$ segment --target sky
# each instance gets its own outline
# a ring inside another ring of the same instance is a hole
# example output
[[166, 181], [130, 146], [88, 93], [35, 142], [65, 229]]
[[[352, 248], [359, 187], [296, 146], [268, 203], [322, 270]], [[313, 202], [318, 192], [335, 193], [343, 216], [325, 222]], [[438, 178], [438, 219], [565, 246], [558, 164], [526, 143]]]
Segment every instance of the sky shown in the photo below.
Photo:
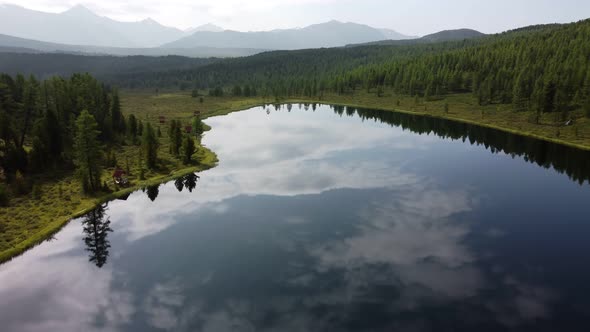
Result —
[[486, 33], [501, 32], [510, 29], [534, 24], [551, 23], [565, 23], [590, 18], [590, 0], [491, 0], [487, 1], [463, 0], [245, 0], [124, 0], [0, 0], [0, 3], [10, 3], [37, 10], [52, 12], [61, 12], [77, 4], [81, 4], [100, 15], [123, 21], [138, 21], [149, 17], [165, 25], [184, 29], [207, 23], [213, 23], [228, 29], [243, 31], [254, 31], [300, 27], [332, 20], [361, 23], [380, 28], [389, 28], [405, 34], [419, 36], [446, 29], [471, 28]]

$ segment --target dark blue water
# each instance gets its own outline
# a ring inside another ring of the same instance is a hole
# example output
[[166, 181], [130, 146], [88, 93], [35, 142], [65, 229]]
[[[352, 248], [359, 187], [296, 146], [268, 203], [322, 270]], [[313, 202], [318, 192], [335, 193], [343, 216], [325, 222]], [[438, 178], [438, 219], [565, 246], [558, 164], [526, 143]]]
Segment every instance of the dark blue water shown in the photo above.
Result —
[[590, 156], [586, 153], [494, 131], [446, 121], [373, 111], [295, 105], [292, 109], [258, 108], [205, 121], [214, 128], [205, 135], [204, 143], [218, 154], [220, 161], [218, 168], [132, 194], [125, 200], [114, 201], [83, 218], [73, 221], [52, 239], [0, 267], [0, 331], [590, 331], [590, 301]]

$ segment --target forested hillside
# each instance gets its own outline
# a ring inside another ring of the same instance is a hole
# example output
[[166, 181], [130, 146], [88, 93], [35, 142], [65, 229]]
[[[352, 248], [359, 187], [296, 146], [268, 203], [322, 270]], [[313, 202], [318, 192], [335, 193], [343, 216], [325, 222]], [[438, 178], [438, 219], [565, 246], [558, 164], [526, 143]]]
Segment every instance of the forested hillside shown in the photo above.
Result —
[[386, 92], [423, 98], [439, 98], [450, 93], [473, 93], [481, 104], [514, 104], [515, 110], [535, 110], [541, 112], [560, 111], [565, 118], [569, 110], [588, 104], [590, 80], [590, 20], [571, 24], [533, 26], [480, 38], [457, 41], [400, 45], [356, 47], [269, 52], [243, 58], [220, 60], [211, 59], [203, 60], [174, 57], [153, 58], [139, 57], [122, 58], [35, 54], [20, 55], [0, 54], [0, 71], [24, 72], [41, 76], [70, 74], [82, 70], [90, 72], [106, 82], [125, 88], [215, 89], [219, 92], [243, 91], [246, 86], [265, 96], [283, 97], [290, 96], [320, 96], [326, 92], [349, 93], [362, 89], [380, 95]]
[[[12, 53], [0, 53], [0, 73], [6, 73], [10, 75], [22, 74], [26, 76], [33, 75], [40, 79], [49, 78], [53, 76], [69, 76], [76, 73], [88, 73], [102, 80], [119, 75], [127, 74], [131, 75], [135, 74], [142, 75], [149, 72], [153, 75], [158, 72], [163, 71], [194, 70], [201, 66], [211, 64], [220, 60], [215, 58], [190, 58], [178, 56], [153, 57], [145, 56], [128, 56], [124, 57], [112, 56], [95, 56], [53, 53], [38, 54]], [[160, 85], [156, 81], [151, 84]]]
[[293, 52], [272, 52], [245, 58], [224, 61], [192, 70], [179, 70], [163, 73], [123, 74], [114, 76], [113, 80], [127, 86], [177, 85], [182, 82], [198, 88], [225, 87], [236, 85], [253, 86], [266, 95], [283, 96], [304, 95], [311, 96], [320, 95], [326, 91], [349, 93], [357, 89], [364, 89], [380, 94], [384, 91], [430, 98], [452, 93], [474, 93], [481, 104], [500, 103], [513, 103], [516, 110], [535, 110], [541, 112], [559, 111], [565, 115], [570, 109], [586, 105], [590, 102], [590, 20], [585, 20], [577, 23], [562, 25], [534, 26], [474, 40], [416, 45], [381, 46], [297, 51]]

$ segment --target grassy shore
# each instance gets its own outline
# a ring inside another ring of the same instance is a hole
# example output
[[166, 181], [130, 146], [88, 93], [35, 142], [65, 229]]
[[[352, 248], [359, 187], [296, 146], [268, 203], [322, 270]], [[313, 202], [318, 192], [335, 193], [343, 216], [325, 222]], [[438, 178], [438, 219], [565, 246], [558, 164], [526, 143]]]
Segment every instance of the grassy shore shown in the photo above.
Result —
[[[128, 194], [144, 187], [167, 182], [187, 174], [211, 168], [218, 164], [215, 153], [200, 144], [193, 158], [196, 162], [191, 165], [184, 165], [180, 160], [169, 153], [169, 142], [164, 124], [160, 129], [162, 134], [158, 156], [158, 168], [154, 170], [145, 170], [144, 179], [140, 179], [139, 146], [131, 141], [106, 152], [115, 156], [118, 165], [124, 169], [129, 169], [130, 186], [123, 188], [116, 186], [110, 177], [114, 169], [110, 168], [103, 172], [102, 182], [107, 184], [109, 190], [90, 196], [82, 194], [80, 186], [72, 171], [53, 171], [31, 179], [40, 189], [40, 193], [35, 197], [33, 193], [23, 196], [12, 198], [8, 207], [0, 207], [0, 263], [4, 262], [49, 238], [63, 227], [70, 220], [85, 214], [100, 204]], [[150, 121], [156, 128], [160, 125], [151, 109], [144, 109], [142, 103], [135, 101], [147, 98], [142, 95], [139, 99], [123, 100], [123, 112], [127, 115], [133, 113], [143, 121]], [[192, 119], [192, 112], [184, 114], [177, 114], [174, 118], [185, 119], [188, 125]], [[179, 99], [186, 103], [184, 97]]]
[[[332, 104], [362, 108], [371, 108], [450, 119], [456, 121], [471, 123], [512, 133], [544, 140], [585, 150], [590, 150], [590, 119], [586, 118], [581, 110], [571, 112], [571, 117], [575, 119], [574, 124], [570, 126], [565, 126], [556, 121], [556, 114], [542, 114], [538, 123], [534, 123], [530, 120], [535, 114], [531, 112], [514, 112], [511, 105], [494, 105], [480, 106], [471, 94], [460, 94], [448, 96], [444, 99], [429, 101], [412, 97], [387, 94], [379, 98], [372, 93], [358, 92], [353, 95], [346, 95], [328, 94], [320, 98], [309, 98], [301, 97], [280, 99], [278, 103], [319, 103]], [[203, 103], [199, 103], [197, 98], [191, 98], [188, 93], [169, 93], [157, 95], [146, 92], [125, 93], [122, 101], [144, 113], [149, 117], [154, 119], [161, 115], [169, 117], [190, 119], [194, 110], [200, 111], [203, 118], [227, 114], [236, 111], [271, 103], [277, 103], [276, 99], [258, 97], [246, 98], [224, 97], [220, 98], [210, 97], [205, 97]], [[448, 114], [444, 109], [445, 103], [449, 105]]]
[[[144, 92], [126, 92], [121, 95], [122, 108], [124, 115], [135, 114], [140, 120], [150, 122], [161, 131], [158, 169], [145, 172], [145, 180], [139, 180], [139, 147], [131, 143], [112, 150], [120, 166], [130, 170], [131, 187], [120, 190], [110, 183], [108, 192], [91, 197], [82, 194], [78, 183], [71, 172], [56, 172], [34, 179], [40, 186], [42, 193], [35, 198], [32, 194], [12, 199], [10, 206], [0, 208], [0, 262], [4, 262], [52, 236], [71, 219], [82, 215], [104, 202], [122, 196], [146, 186], [166, 182], [189, 173], [214, 167], [218, 161], [214, 152], [201, 145], [195, 158], [200, 162], [187, 166], [170, 154], [166, 125], [159, 124], [158, 117], [165, 116], [167, 120], [178, 119], [190, 124], [195, 111], [199, 111], [203, 118], [221, 115], [269, 103], [277, 103], [275, 99], [257, 97], [245, 98], [225, 97], [221, 98], [205, 97], [202, 103], [185, 92], [164, 93]], [[379, 98], [372, 94], [358, 92], [353, 95], [328, 94], [320, 98], [288, 98], [277, 101], [281, 103], [321, 103], [388, 110], [444, 118], [476, 124], [518, 134], [525, 135], [590, 151], [590, 120], [583, 117], [582, 111], [573, 112], [574, 125], [566, 127], [556, 123], [554, 114], [543, 115], [538, 124], [531, 122], [532, 112], [513, 112], [510, 105], [499, 105], [479, 106], [471, 95], [452, 95], [443, 100], [426, 101], [410, 97], [387, 95]], [[103, 180], [109, 184], [111, 169], [104, 171]], [[449, 104], [449, 111], [445, 112], [445, 103]]]

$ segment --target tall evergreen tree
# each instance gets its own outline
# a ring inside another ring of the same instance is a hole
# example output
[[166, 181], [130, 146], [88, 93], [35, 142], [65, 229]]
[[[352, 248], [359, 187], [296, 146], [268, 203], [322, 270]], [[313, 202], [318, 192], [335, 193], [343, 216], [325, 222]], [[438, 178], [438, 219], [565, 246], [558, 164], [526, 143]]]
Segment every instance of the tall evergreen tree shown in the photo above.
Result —
[[77, 167], [77, 172], [85, 192], [94, 192], [100, 188], [101, 182], [101, 173], [100, 162], [102, 153], [98, 138], [100, 134], [95, 118], [85, 109], [80, 115], [76, 121], [76, 136], [74, 142], [75, 163]]
[[145, 157], [146, 166], [151, 169], [155, 168], [157, 164], [157, 154], [159, 146], [159, 142], [157, 138], [156, 134], [153, 128], [149, 122], [148, 122], [142, 136], [142, 150]]
[[114, 132], [119, 133], [123, 133], [125, 130], [125, 120], [121, 112], [121, 108], [120, 99], [117, 91], [114, 91], [112, 99], [111, 108], [111, 122], [112, 120], [111, 126]]
[[192, 156], [195, 152], [195, 146], [194, 139], [191, 135], [187, 134], [186, 134], [183, 141], [182, 146], [183, 158], [183, 162], [186, 164], [190, 164], [192, 160]]

